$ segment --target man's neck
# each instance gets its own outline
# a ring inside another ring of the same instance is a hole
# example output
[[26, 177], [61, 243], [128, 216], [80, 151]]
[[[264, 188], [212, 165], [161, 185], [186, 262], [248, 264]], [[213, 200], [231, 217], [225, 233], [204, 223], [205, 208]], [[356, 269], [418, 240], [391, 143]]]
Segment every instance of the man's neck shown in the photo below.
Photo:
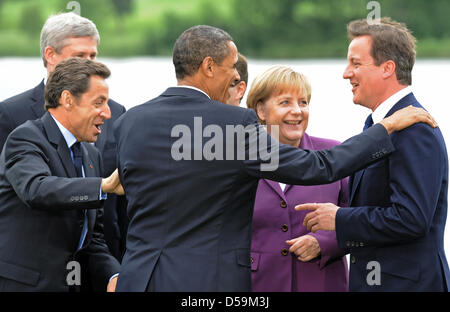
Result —
[[52, 116], [55, 119], [65, 128], [68, 129], [70, 128], [70, 125], [67, 119], [63, 113], [59, 110], [63, 108], [60, 106], [56, 107], [58, 108], [49, 108], [48, 111]]
[[211, 97], [210, 92], [204, 83], [198, 81], [198, 79], [196, 79], [193, 77], [185, 77], [185, 78], [177, 80], [177, 86], [182, 87], [188, 87], [195, 88], [201, 91], [206, 94], [210, 99]]
[[400, 89], [400, 90], [393, 94], [379, 105], [378, 106], [376, 110], [372, 112], [372, 118], [374, 123], [376, 123], [382, 120], [395, 105], [403, 98], [409, 94], [413, 90], [408, 86], [404, 86], [404, 88]]
[[383, 94], [371, 108], [372, 112], [373, 112], [383, 103], [393, 95], [400, 91], [401, 90], [407, 88], [405, 87], [409, 87], [406, 85], [402, 85], [397, 83], [395, 84], [390, 84], [386, 86], [385, 91]]

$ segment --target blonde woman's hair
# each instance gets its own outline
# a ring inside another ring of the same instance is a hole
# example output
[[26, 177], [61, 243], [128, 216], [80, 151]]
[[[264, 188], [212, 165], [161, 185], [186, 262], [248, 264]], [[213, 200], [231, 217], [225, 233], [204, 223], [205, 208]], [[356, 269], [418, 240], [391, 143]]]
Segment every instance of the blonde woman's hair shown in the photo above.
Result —
[[[302, 93], [307, 100], [308, 104], [309, 104], [311, 96], [311, 86], [306, 76], [286, 66], [277, 65], [271, 67], [254, 79], [247, 97], [247, 107], [257, 111], [257, 105], [260, 104], [264, 105], [265, 101], [272, 96], [276, 96], [285, 92], [293, 91]], [[262, 123], [262, 120], [258, 121]]]

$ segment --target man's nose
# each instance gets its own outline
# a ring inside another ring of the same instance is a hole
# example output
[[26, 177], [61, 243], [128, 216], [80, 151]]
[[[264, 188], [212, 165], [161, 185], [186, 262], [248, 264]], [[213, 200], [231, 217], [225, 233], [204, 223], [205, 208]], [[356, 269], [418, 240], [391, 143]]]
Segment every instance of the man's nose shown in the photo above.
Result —
[[110, 119], [111, 117], [111, 111], [109, 105], [106, 103], [101, 112], [101, 114], [102, 118], [106, 119]]
[[344, 71], [343, 75], [343, 79], [350, 79], [352, 77], [353, 73], [353, 72], [350, 68], [350, 66], [347, 66]]

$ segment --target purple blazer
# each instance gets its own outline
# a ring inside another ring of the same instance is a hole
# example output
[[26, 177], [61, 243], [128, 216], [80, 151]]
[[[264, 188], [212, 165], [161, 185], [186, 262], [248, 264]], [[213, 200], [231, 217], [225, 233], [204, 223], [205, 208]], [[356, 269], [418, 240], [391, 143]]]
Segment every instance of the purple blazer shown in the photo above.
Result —
[[[309, 232], [302, 224], [307, 211], [294, 211], [295, 206], [302, 203], [315, 202], [319, 203], [328, 202], [341, 206], [348, 206], [348, 177], [332, 184], [313, 186], [299, 186], [287, 185], [283, 192], [278, 182], [261, 179], [258, 186], [255, 201], [254, 211], [251, 256], [252, 282], [252, 291], [288, 292], [293, 291], [348, 291], [348, 269], [344, 250], [337, 248], [336, 231], [319, 231], [315, 233]], [[321, 256], [308, 262], [300, 262], [295, 255], [288, 252], [290, 246], [284, 241], [308, 234], [317, 238], [321, 249]], [[328, 149], [340, 143], [336, 141], [308, 136], [305, 132], [299, 148], [314, 150]]]

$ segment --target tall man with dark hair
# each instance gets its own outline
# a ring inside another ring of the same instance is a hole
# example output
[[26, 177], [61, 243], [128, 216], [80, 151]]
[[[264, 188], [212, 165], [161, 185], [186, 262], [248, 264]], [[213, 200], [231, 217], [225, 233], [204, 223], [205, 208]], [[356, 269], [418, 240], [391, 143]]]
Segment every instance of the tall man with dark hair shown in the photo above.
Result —
[[[108, 283], [113, 289], [120, 264], [110, 253], [103, 236], [102, 209], [106, 193], [123, 194], [116, 170], [108, 179], [99, 178], [102, 167], [101, 157], [97, 149], [90, 144], [96, 141], [101, 131], [100, 126], [112, 115], [108, 106], [108, 87], [105, 81], [111, 73], [105, 65], [81, 58], [72, 58], [60, 63], [49, 76], [45, 90], [46, 107], [48, 111], [39, 119], [26, 122], [10, 133], [0, 157], [0, 291], [67, 291], [77, 284], [93, 283], [93, 290], [105, 291]], [[89, 271], [90, 280], [82, 278]], [[70, 273], [72, 268], [80, 271]], [[77, 268], [75, 262], [82, 263]]]
[[[47, 77], [59, 62], [70, 57], [77, 57], [95, 60], [97, 56], [97, 50], [100, 40], [100, 36], [94, 22], [73, 13], [62, 13], [48, 18], [41, 31], [40, 47], [43, 63], [47, 70]], [[8, 99], [0, 103], [0, 152], [3, 147], [7, 137], [16, 127], [28, 120], [33, 120], [45, 114], [44, 103], [44, 89], [46, 78], [39, 85], [32, 89]], [[105, 238], [112, 253], [120, 262], [124, 249], [127, 222], [126, 211], [126, 201], [124, 196], [111, 195], [105, 202]], [[116, 168], [116, 145], [112, 128], [113, 123], [119, 116], [125, 112], [125, 107], [110, 99], [108, 103], [111, 111], [111, 119], [105, 121], [101, 128], [102, 131], [95, 144], [103, 158], [104, 168], [101, 174], [104, 177], [109, 176]]]
[[[259, 126], [255, 111], [225, 104], [231, 82], [240, 78], [236, 70], [238, 51], [230, 35], [223, 30], [209, 26], [195, 26], [182, 33], [175, 43], [173, 57], [178, 86], [167, 89], [162, 95], [142, 105], [132, 108], [114, 123], [118, 145], [119, 171], [129, 202], [130, 225], [127, 237], [127, 250], [124, 256], [117, 286], [117, 291], [251, 291], [250, 253], [252, 213], [258, 178], [265, 178], [291, 184], [323, 184], [342, 178], [393, 151], [388, 134], [412, 123], [398, 117], [406, 112], [402, 111], [343, 144], [328, 151], [306, 151], [278, 143]], [[273, 159], [277, 158], [274, 166], [263, 166]], [[271, 147], [270, 152], [262, 147], [263, 143]], [[411, 109], [416, 112], [426, 113], [418, 109]]]
[[[447, 215], [448, 163], [446, 147], [441, 131], [422, 124], [417, 124], [409, 128], [390, 135], [396, 151], [388, 157], [354, 174], [350, 179], [350, 209], [341, 209], [331, 204], [303, 204], [297, 209], [315, 209], [304, 218], [309, 230], [336, 230], [339, 247], [350, 249], [350, 291], [447, 291], [450, 281], [450, 275], [443, 245], [445, 224]], [[415, 59], [415, 39], [404, 25], [384, 17], [379, 24], [369, 25], [366, 20], [358, 20], [348, 24], [348, 34], [351, 41], [348, 50], [348, 63], [343, 76], [351, 82], [354, 102], [373, 111], [367, 118], [364, 129], [371, 128], [373, 124], [407, 106], [422, 107], [414, 96], [410, 87], [412, 80], [411, 73]]]

